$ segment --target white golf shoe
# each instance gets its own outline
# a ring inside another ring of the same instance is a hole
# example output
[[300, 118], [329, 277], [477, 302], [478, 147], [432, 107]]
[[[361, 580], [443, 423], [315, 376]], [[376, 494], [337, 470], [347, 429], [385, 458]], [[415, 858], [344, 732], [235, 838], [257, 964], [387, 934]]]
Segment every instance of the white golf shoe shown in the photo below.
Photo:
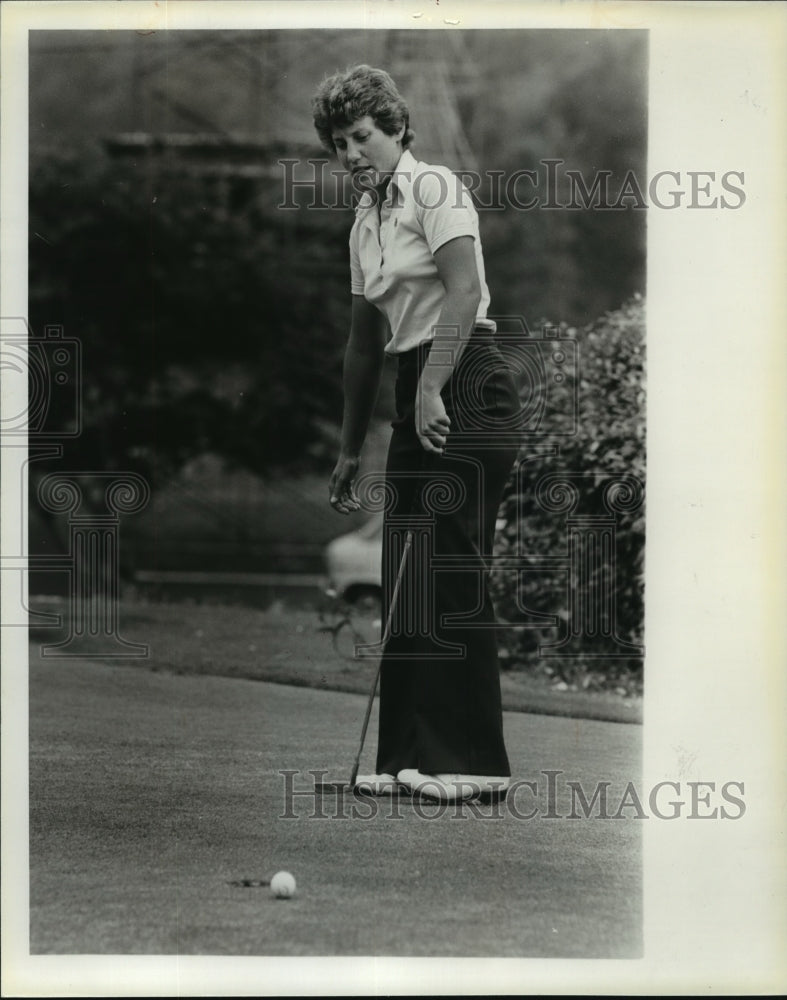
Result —
[[493, 801], [504, 798], [510, 783], [510, 778], [506, 776], [494, 776], [470, 774], [446, 773], [424, 774], [415, 769], [407, 769], [397, 773], [397, 781], [409, 789], [413, 794], [445, 802], [476, 800]]
[[360, 794], [377, 796], [386, 795], [393, 795], [398, 789], [397, 779], [391, 774], [384, 773], [382, 774], [358, 775], [354, 785], [354, 790]]

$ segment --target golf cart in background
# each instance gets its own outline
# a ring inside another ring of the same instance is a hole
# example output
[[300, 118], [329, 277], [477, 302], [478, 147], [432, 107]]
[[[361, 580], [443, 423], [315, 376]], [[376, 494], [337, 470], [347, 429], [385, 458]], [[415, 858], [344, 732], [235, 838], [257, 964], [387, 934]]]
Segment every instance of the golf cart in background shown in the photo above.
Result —
[[353, 606], [356, 610], [376, 617], [380, 616], [382, 585], [382, 548], [383, 514], [373, 514], [360, 528], [337, 537], [326, 546], [325, 555], [329, 594]]
[[374, 515], [358, 529], [346, 533], [332, 540], [325, 548], [325, 560], [328, 582], [324, 592], [329, 603], [321, 610], [322, 631], [331, 633], [335, 650], [345, 659], [357, 659], [359, 646], [379, 642], [381, 626], [382, 584], [382, 548], [383, 514]]

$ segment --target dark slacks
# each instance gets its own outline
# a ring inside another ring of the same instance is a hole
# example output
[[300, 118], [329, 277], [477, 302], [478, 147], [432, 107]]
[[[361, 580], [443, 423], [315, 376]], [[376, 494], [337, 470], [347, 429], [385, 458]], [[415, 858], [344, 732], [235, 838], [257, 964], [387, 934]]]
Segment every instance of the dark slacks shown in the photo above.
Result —
[[402, 576], [389, 638], [382, 655], [377, 773], [394, 773], [406, 768], [417, 768], [423, 773], [445, 772], [509, 776], [510, 772], [503, 734], [494, 610], [488, 592], [488, 557], [492, 549], [498, 507], [518, 450], [515, 444], [500, 443], [521, 408], [514, 383], [491, 333], [476, 329], [442, 394], [452, 425], [444, 455], [425, 453], [416, 434], [414, 416], [416, 386], [430, 349], [428, 344], [400, 356], [396, 391], [397, 414], [387, 460], [386, 477], [388, 497], [383, 536], [383, 608], [389, 610], [408, 529], [412, 530], [412, 543]]

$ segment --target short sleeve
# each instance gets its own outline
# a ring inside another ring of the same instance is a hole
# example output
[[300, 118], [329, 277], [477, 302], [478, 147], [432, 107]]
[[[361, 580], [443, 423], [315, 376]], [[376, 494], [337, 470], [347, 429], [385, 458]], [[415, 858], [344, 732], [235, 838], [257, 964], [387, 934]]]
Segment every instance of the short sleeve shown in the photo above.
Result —
[[421, 222], [429, 249], [432, 254], [450, 239], [467, 235], [477, 238], [477, 217], [469, 194], [459, 179], [451, 171], [444, 168], [429, 167], [413, 179], [413, 194], [417, 214]]
[[365, 288], [365, 281], [360, 262], [358, 231], [357, 226], [354, 225], [350, 233], [349, 244], [350, 256], [351, 290], [351, 294], [363, 295]]

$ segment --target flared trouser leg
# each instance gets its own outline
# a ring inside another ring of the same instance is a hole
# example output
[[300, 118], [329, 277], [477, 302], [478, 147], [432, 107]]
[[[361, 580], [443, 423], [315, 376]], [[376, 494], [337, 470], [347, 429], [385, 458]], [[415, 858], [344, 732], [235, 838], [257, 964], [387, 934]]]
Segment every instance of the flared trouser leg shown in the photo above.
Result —
[[[443, 456], [425, 453], [417, 437], [413, 417], [415, 387], [423, 359], [409, 358], [401, 365], [397, 389], [397, 416], [389, 449], [386, 476], [391, 503], [385, 514], [383, 545], [383, 607], [390, 607], [408, 528], [413, 536], [401, 581], [389, 639], [382, 656], [377, 771], [395, 774], [405, 768], [418, 768], [422, 773], [449, 772], [509, 776], [511, 772], [504, 743], [494, 611], [488, 590], [488, 558], [491, 554], [498, 508], [516, 456], [516, 447], [496, 446], [494, 439], [469, 445], [459, 430], [452, 430]], [[495, 347], [483, 342], [468, 347], [461, 363], [472, 364], [482, 355], [500, 359], [496, 371], [484, 381], [482, 403], [488, 416], [502, 418], [518, 409], [515, 388]], [[461, 427], [462, 397], [458, 372], [443, 394], [453, 428]]]

